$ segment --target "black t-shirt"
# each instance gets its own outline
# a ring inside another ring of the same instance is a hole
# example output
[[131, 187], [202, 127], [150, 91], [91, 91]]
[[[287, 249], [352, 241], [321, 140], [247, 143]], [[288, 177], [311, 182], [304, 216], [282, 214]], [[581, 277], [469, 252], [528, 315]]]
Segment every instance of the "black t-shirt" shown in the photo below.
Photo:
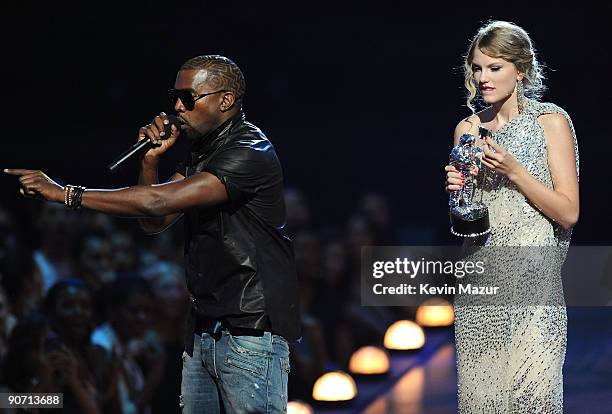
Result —
[[[299, 311], [297, 289], [297, 280], [292, 243], [286, 233], [286, 217], [283, 193], [283, 179], [281, 165], [271, 143], [257, 127], [245, 121], [241, 112], [194, 145], [185, 161], [178, 164], [176, 171], [187, 177], [205, 171], [215, 175], [225, 185], [229, 201], [219, 206], [193, 208], [185, 211], [185, 264], [188, 290], [195, 299], [194, 312], [201, 317], [221, 319], [233, 326], [244, 328], [269, 329], [291, 341], [299, 337]], [[188, 351], [192, 340], [187, 340]]]

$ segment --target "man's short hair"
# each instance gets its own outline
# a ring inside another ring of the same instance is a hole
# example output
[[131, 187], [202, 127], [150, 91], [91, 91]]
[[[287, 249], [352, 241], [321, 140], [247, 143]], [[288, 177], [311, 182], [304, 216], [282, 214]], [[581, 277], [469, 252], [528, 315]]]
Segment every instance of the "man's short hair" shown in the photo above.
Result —
[[208, 71], [210, 76], [207, 78], [206, 83], [210, 84], [212, 88], [231, 91], [235, 94], [238, 100], [241, 100], [245, 93], [246, 89], [246, 83], [242, 72], [238, 66], [230, 59], [219, 55], [202, 55], [190, 59], [181, 66], [180, 70], [204, 69]]

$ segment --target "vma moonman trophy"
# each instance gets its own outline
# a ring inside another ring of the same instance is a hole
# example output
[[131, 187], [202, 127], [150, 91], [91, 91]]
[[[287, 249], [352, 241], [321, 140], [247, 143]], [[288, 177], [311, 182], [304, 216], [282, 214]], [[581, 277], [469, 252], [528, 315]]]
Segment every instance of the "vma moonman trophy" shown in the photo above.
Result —
[[[459, 190], [451, 191], [449, 200], [451, 229], [451, 233], [457, 236], [464, 237], [476, 237], [489, 233], [490, 228], [488, 208], [481, 202], [473, 201], [475, 186], [474, 182], [475, 178], [469, 173], [474, 167], [481, 168], [481, 159], [483, 151], [480, 147], [476, 146], [476, 137], [468, 133], [461, 135], [459, 144], [452, 149], [449, 164], [455, 167], [459, 172], [463, 173], [464, 179], [464, 186]], [[491, 135], [491, 131], [479, 126], [479, 134], [481, 139]]]

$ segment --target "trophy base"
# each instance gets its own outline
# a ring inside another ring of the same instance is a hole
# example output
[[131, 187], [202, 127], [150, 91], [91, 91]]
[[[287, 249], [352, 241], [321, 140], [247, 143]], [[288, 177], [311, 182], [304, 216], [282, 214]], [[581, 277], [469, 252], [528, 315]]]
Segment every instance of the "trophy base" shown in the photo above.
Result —
[[452, 225], [450, 230], [453, 235], [461, 237], [477, 237], [490, 233], [490, 227], [488, 210], [486, 208], [476, 209], [477, 217], [471, 217], [467, 220], [464, 216], [460, 216], [452, 210], [450, 215], [451, 225]]

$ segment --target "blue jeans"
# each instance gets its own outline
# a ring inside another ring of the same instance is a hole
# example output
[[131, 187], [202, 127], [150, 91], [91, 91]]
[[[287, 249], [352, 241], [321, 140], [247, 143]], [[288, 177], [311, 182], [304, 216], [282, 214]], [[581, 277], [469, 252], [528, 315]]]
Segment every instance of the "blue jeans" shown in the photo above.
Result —
[[194, 347], [193, 358], [184, 351], [183, 361], [180, 405], [184, 414], [204, 413], [209, 414], [220, 413], [223, 407], [227, 414], [240, 413], [287, 413], [287, 388], [289, 369], [289, 348], [285, 339], [266, 331], [262, 337], [246, 336], [233, 336], [225, 329], [216, 328], [221, 331], [214, 334], [204, 333], [200, 336], [194, 335]]

